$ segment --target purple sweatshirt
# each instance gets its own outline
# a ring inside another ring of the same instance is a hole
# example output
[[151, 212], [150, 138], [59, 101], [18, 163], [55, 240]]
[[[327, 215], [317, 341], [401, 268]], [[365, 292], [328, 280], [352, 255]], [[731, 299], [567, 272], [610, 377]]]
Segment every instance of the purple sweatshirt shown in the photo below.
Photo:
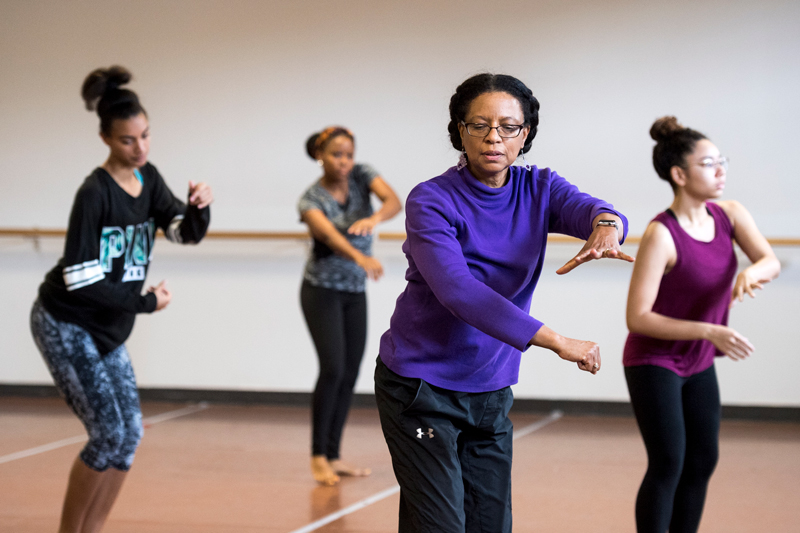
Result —
[[402, 247], [410, 265], [406, 273], [407, 287], [399, 297], [388, 330], [380, 341], [380, 357], [389, 369], [402, 376], [422, 379], [433, 385], [454, 391], [483, 392], [496, 390], [517, 383], [521, 354], [542, 324], [529, 314], [532, 295], [542, 269], [548, 232], [561, 233], [584, 239], [592, 233], [592, 221], [600, 212], [611, 212], [621, 217], [627, 234], [627, 220], [608, 203], [585, 194], [551, 170], [511, 166], [506, 186], [494, 189], [478, 181], [467, 169], [451, 168], [442, 175], [418, 185], [411, 191], [406, 204], [407, 239]]
[[[738, 266], [733, 247], [733, 227], [726, 213], [717, 204], [706, 202], [707, 207], [715, 222], [715, 235], [712, 241], [704, 242], [694, 239], [683, 229], [675, 218], [665, 211], [653, 218], [668, 229], [674, 242], [677, 253], [676, 263], [670, 271], [662, 277], [657, 296], [652, 308], [653, 312], [672, 318], [727, 325], [733, 278]], [[630, 332], [625, 345], [623, 359], [623, 366], [654, 365], [668, 369], [683, 377], [688, 377], [707, 369], [713, 364], [715, 355], [723, 355], [709, 340], [688, 340], [678, 341], [658, 339]]]

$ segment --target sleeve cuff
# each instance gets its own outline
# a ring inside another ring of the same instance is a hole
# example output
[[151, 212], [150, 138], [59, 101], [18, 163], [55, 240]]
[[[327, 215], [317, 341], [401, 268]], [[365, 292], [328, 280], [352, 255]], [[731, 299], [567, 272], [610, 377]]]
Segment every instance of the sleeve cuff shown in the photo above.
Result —
[[142, 312], [148, 313], [152, 313], [156, 310], [157, 302], [157, 298], [155, 294], [151, 292], [149, 292], [141, 297], [143, 302], [143, 308]]
[[524, 354], [532, 345], [530, 343], [531, 340], [541, 328], [544, 324], [532, 317], [532, 327], [528, 334], [526, 339], [524, 340], [524, 344], [521, 350]]

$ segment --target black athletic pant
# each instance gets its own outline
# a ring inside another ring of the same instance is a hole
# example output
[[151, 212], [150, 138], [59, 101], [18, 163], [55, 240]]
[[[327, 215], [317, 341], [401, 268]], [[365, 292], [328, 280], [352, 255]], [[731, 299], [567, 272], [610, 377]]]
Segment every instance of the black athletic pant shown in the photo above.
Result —
[[511, 387], [484, 393], [457, 392], [433, 386], [420, 379], [400, 376], [393, 372], [378, 358], [375, 374], [375, 391], [382, 428], [392, 459], [394, 471], [400, 487], [399, 533], [512, 533], [511, 478], [513, 427], [508, 415], [513, 402]]
[[665, 368], [649, 365], [624, 368], [632, 405], [648, 454], [648, 468], [638, 494], [636, 505], [636, 520], [638, 533], [692, 533], [697, 531], [701, 519], [708, 483], [718, 461], [718, 442], [721, 410], [719, 392], [714, 366], [689, 378], [684, 378]]
[[312, 455], [324, 455], [331, 460], [339, 458], [341, 436], [347, 416], [365, 347], [367, 326], [366, 296], [364, 292], [352, 293], [314, 286], [304, 280], [301, 289], [301, 304], [305, 319], [318, 355], [320, 370], [312, 400]]

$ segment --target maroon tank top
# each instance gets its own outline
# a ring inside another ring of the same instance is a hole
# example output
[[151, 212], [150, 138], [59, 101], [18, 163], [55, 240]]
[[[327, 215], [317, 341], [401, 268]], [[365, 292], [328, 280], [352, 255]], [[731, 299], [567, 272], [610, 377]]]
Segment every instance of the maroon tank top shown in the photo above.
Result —
[[[674, 267], [662, 277], [657, 297], [652, 308], [653, 312], [672, 318], [706, 322], [721, 325], [727, 325], [733, 278], [737, 270], [737, 262], [733, 248], [733, 228], [725, 212], [716, 204], [707, 202], [707, 207], [715, 222], [715, 237], [708, 243], [696, 240], [687, 233], [670, 213], [662, 212], [653, 219], [664, 225], [670, 232], [677, 251], [677, 257]], [[630, 332], [624, 348], [623, 366], [654, 365], [666, 368], [683, 377], [687, 377], [705, 370], [713, 364], [714, 356], [722, 355], [710, 341], [699, 340], [683, 341], [662, 340]]]

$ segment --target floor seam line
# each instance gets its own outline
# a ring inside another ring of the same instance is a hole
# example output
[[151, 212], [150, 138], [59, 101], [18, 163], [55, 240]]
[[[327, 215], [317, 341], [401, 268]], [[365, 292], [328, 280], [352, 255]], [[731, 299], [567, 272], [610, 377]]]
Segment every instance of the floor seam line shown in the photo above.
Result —
[[[88, 440], [88, 436], [84, 435], [80, 435], [63, 439], [39, 446], [5, 455], [0, 457], [0, 464], [8, 463], [12, 461], [29, 457], [64, 447], [73, 444], [84, 442]], [[142, 421], [144, 427], [147, 428], [155, 424], [176, 418], [189, 415], [210, 408], [208, 402], [201, 402], [186, 407], [145, 418]]]

